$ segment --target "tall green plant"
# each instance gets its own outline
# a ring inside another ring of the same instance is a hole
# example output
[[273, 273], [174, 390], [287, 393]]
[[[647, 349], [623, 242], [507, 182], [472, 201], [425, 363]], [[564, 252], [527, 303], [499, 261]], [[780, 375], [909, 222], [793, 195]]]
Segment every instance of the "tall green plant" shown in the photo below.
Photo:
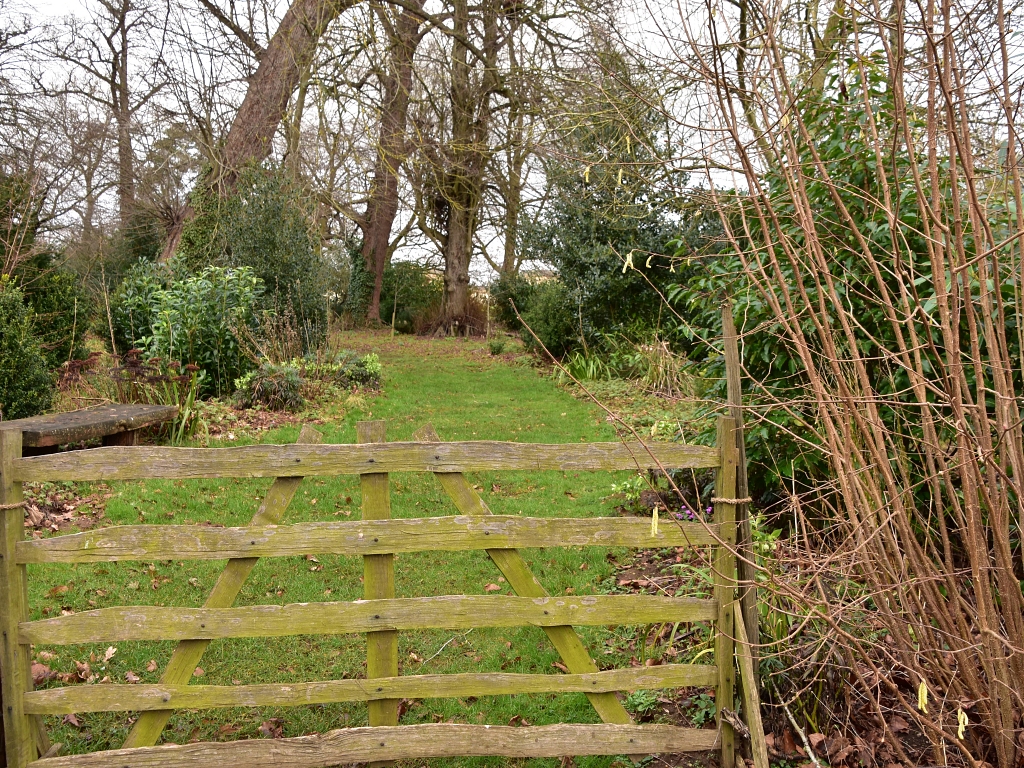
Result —
[[319, 245], [307, 216], [301, 192], [277, 169], [251, 166], [242, 171], [234, 194], [221, 198], [206, 184], [198, 184], [191, 200], [197, 215], [184, 228], [178, 252], [190, 272], [197, 273], [208, 266], [248, 267], [266, 288], [260, 299], [260, 307], [279, 314], [292, 313], [297, 319], [307, 348], [315, 347], [327, 332], [328, 272], [319, 252]]
[[0, 280], [0, 419], [9, 420], [32, 416], [44, 411], [51, 406], [54, 393], [54, 377], [49, 370], [38, 339], [35, 335], [31, 311], [25, 302], [21, 291], [7, 278], [3, 276]]
[[202, 383], [203, 391], [220, 396], [232, 391], [233, 382], [251, 367], [251, 363], [239, 345], [236, 330], [243, 325], [253, 330], [257, 319], [256, 311], [263, 289], [262, 282], [249, 267], [232, 268], [207, 267], [199, 275], [175, 282], [154, 294], [152, 312], [152, 336], [147, 340], [150, 354], [185, 365], [195, 364], [208, 375]]

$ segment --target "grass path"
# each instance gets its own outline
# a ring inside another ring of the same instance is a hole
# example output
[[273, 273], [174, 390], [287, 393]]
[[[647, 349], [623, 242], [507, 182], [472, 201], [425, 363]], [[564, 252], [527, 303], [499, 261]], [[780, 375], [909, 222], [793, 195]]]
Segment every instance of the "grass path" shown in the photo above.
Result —
[[[385, 367], [385, 392], [341, 413], [341, 404], [325, 409], [326, 423], [318, 425], [328, 443], [353, 442], [358, 419], [385, 419], [389, 440], [403, 440], [429, 421], [443, 439], [572, 442], [615, 439], [599, 411], [577, 400], [527, 366], [490, 357], [481, 342], [413, 339], [346, 333], [345, 345], [379, 352]], [[33, 618], [118, 604], [200, 605], [224, 563], [155, 562], [29, 568]], [[227, 685], [356, 677], [364, 675], [365, 642], [361, 636], [319, 636], [222, 641], [212, 644], [193, 682]], [[111, 524], [178, 523], [245, 524], [255, 511], [270, 481], [267, 480], [151, 481], [111, 484], [107, 515]], [[401, 674], [495, 671], [555, 673], [558, 657], [540, 629], [410, 632], [400, 635]], [[495, 513], [570, 517], [612, 514], [611, 483], [625, 476], [606, 473], [476, 473], [470, 477]], [[176, 742], [257, 737], [277, 729], [290, 736], [367, 723], [365, 705], [343, 704], [313, 707], [182, 711], [173, 716], [164, 740]], [[362, 567], [360, 559], [325, 555], [313, 561], [302, 558], [265, 559], [258, 564], [236, 605], [359, 599]], [[597, 721], [583, 694], [453, 700], [433, 699], [410, 703], [402, 723], [446, 721], [499, 724]], [[489, 583], [512, 593], [484, 553], [407, 554], [396, 558], [396, 588], [399, 597], [448, 594], [482, 594]], [[171, 643], [123, 643], [106, 663], [105, 648], [88, 646], [35, 649], [55, 672], [68, 673], [88, 662], [93, 679], [124, 683], [128, 674], [155, 683], [173, 647]], [[604, 550], [524, 550], [525, 557], [550, 592], [597, 593], [613, 571]], [[358, 480], [354, 478], [306, 479], [284, 522], [359, 518]], [[131, 725], [125, 714], [84, 714], [77, 726], [51, 717], [52, 738], [73, 753], [120, 746]], [[394, 517], [448, 515], [455, 511], [432, 476], [399, 474], [390, 478]], [[600, 666], [629, 664], [621, 649], [631, 630], [597, 628], [580, 630]], [[297, 426], [265, 432], [262, 442], [292, 442], [298, 434]], [[493, 758], [435, 761], [439, 765], [502, 765], [509, 761]], [[580, 759], [580, 765], [609, 765], [611, 758]], [[524, 761], [552, 766], [555, 761]]]

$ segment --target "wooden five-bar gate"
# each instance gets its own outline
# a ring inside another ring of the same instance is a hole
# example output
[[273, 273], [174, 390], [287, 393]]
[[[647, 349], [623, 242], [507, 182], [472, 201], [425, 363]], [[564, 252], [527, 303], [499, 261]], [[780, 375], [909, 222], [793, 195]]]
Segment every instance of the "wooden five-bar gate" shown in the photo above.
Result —
[[[298, 768], [397, 759], [460, 756], [556, 757], [569, 755], [674, 753], [720, 748], [725, 768], [734, 762], [735, 639], [745, 640], [735, 595], [736, 486], [739, 431], [733, 419], [722, 417], [717, 447], [609, 443], [554, 445], [483, 442], [442, 442], [429, 426], [418, 432], [414, 442], [385, 443], [383, 422], [361, 422], [356, 445], [320, 445], [318, 432], [305, 428], [296, 444], [219, 448], [114, 447], [22, 458], [19, 431], [0, 431], [0, 671], [6, 763], [11, 768], [48, 768], [236, 765]], [[24, 541], [22, 487], [24, 482], [221, 478], [276, 477], [249, 526], [235, 528], [171, 525], [122, 526]], [[627, 518], [556, 519], [493, 515], [462, 473], [489, 470], [635, 470], [714, 467], [718, 473], [713, 524]], [[106, 608], [30, 622], [28, 618], [27, 564], [170, 560], [229, 560], [202, 608], [142, 606]], [[649, 547], [714, 547], [714, 598], [708, 599], [646, 595], [549, 596], [517, 549], [555, 546]], [[222, 638], [365, 632], [367, 643], [367, 678], [298, 683], [221, 686], [188, 684], [209, 642]], [[504, 674], [398, 675], [397, 636], [403, 630], [520, 626], [541, 626], [561, 656], [569, 674]], [[367, 701], [370, 727], [345, 728], [297, 738], [154, 746], [174, 709], [317, 704]], [[31, 646], [169, 639], [179, 643], [156, 685], [96, 684], [32, 690]], [[584, 691], [603, 723], [510, 727], [443, 723], [399, 726], [399, 699]], [[258, 558], [326, 554], [364, 557], [364, 601], [231, 607]], [[708, 621], [715, 626], [715, 665], [678, 664], [600, 671], [572, 626]], [[395, 598], [393, 557], [397, 552], [485, 550], [517, 595]], [[633, 724], [615, 692], [688, 686], [716, 686], [720, 719], [716, 730]], [[59, 757], [48, 743], [41, 715], [127, 710], [140, 713], [122, 749]], [[360, 521], [279, 524], [304, 476], [360, 475], [363, 515]], [[456, 516], [391, 520], [388, 474], [392, 472], [433, 472], [460, 513]], [[749, 672], [751, 658], [740, 642], [740, 671]]]

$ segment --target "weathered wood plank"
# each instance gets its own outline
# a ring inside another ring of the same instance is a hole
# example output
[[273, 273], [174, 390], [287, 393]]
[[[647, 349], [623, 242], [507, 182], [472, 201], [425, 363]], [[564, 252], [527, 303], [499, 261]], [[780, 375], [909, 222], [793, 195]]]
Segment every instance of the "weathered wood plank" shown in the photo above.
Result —
[[[229, 560], [204, 604], [204, 608], [226, 608], [232, 606], [238, 594], [259, 559], [248, 552], [245, 558]], [[184, 640], [175, 649], [161, 677], [161, 684], [187, 684], [209, 644], [210, 640]], [[260, 507], [250, 522], [254, 525], [267, 525], [277, 523], [282, 517], [302, 481], [302, 478], [278, 478], [271, 485]], [[158, 711], [146, 712], [137, 720], [124, 744], [126, 748], [150, 746], [156, 743], [172, 713], [169, 708]], [[298, 439], [298, 443], [319, 444], [323, 436], [310, 426], [303, 426]]]
[[745, 718], [750, 734], [751, 752], [755, 768], [770, 768], [766, 742], [760, 708], [760, 702], [757, 678], [755, 674], [752, 647], [745, 628], [744, 611], [742, 604], [738, 602], [734, 604], [737, 651], [741, 677]]
[[[216, 560], [232, 558], [285, 557], [312, 554], [374, 555], [389, 553], [582, 546], [651, 548], [715, 545], [718, 527], [664, 520], [652, 536], [650, 520], [638, 518], [531, 518], [515, 516], [459, 516], [435, 518], [302, 523], [287, 526], [267, 525], [253, 527], [215, 528], [192, 525], [145, 525], [102, 528], [74, 534], [18, 542], [15, 551], [17, 563], [90, 562], [141, 560]], [[451, 487], [454, 480], [440, 479], [449, 496], [459, 491]], [[454, 495], [461, 512], [473, 508]]]
[[5, 509], [0, 509], [0, 700], [2, 704], [7, 768], [22, 768], [37, 758], [36, 727], [31, 717], [25, 713], [23, 694], [32, 690], [31, 655], [29, 646], [18, 638], [18, 624], [28, 617], [26, 566], [16, 564], [14, 556], [15, 544], [24, 537], [24, 509], [19, 505], [23, 498], [21, 484], [13, 479], [12, 464], [21, 453], [22, 436], [19, 430], [2, 430], [0, 434], [0, 505], [10, 505]]
[[[723, 334], [729, 415], [735, 420], [738, 453], [737, 482], [737, 498], [745, 498], [749, 495], [744, 434], [744, 411], [742, 401], [742, 364], [731, 302], [727, 302], [722, 306]], [[756, 561], [753, 549], [749, 503], [737, 505], [737, 571], [739, 599], [743, 607], [744, 620], [755, 643], [759, 637], [759, 617], [756, 592]], [[757, 664], [757, 646], [750, 648], [754, 670], [754, 681], [758, 681]]]
[[[736, 559], [734, 549], [736, 538], [736, 504], [717, 502], [715, 506], [715, 521], [719, 526], [723, 543], [717, 548], [713, 568], [714, 595], [718, 606], [715, 640], [715, 657], [719, 672], [719, 680], [716, 693], [719, 726], [721, 733], [721, 768], [735, 768], [735, 734], [733, 728], [721, 715], [723, 708], [733, 709], [735, 694], [735, 645], [734, 638]], [[715, 489], [717, 499], [735, 499], [738, 459], [735, 421], [731, 417], [719, 416], [717, 428], [717, 444], [721, 452], [721, 461], [716, 477]]]
[[[536, 598], [548, 596], [548, 592], [530, 570], [524, 559], [514, 547], [531, 546], [525, 542], [509, 540], [493, 542], [487, 553], [519, 596]], [[544, 627], [549, 639], [558, 651], [570, 672], [575, 674], [594, 673], [599, 670], [572, 626]], [[437, 478], [460, 512], [479, 518], [486, 515], [488, 525], [495, 520], [485, 502], [461, 473], [436, 473]], [[627, 724], [632, 722], [628, 713], [613, 692], [588, 692], [588, 699], [604, 723]], [[438, 443], [441, 439], [429, 423], [414, 435], [415, 439]], [[587, 525], [583, 521], [575, 521], [577, 531]], [[553, 536], [549, 541], [549, 546], [559, 546]], [[649, 523], [642, 533], [650, 535]], [[644, 524], [642, 520], [624, 522]]]
[[115, 479], [320, 476], [390, 472], [460, 472], [502, 470], [559, 470], [572, 471], [648, 469], [661, 465], [668, 468], [705, 468], [718, 466], [719, 453], [710, 447], [667, 444], [645, 446], [635, 443], [526, 444], [482, 441], [447, 443], [403, 443], [308, 446], [292, 445], [257, 445], [227, 448], [111, 447], [16, 459], [14, 463], [15, 481], [94, 481]]
[[173, 685], [164, 684], [67, 686], [25, 693], [25, 712], [43, 714], [61, 714], [106, 711], [133, 711], [271, 706], [295, 706], [389, 699], [453, 698], [524, 694], [581, 692], [588, 693], [670, 688], [714, 686], [718, 678], [715, 666], [678, 664], [622, 669], [576, 675], [546, 674], [476, 673], [388, 677], [370, 680], [354, 679], [314, 682], [233, 686]]
[[35, 764], [35, 768], [192, 768], [211, 765], [242, 766], [249, 768], [313, 768], [386, 759], [416, 759], [464, 756], [557, 757], [569, 755], [610, 755], [626, 753], [680, 753], [713, 749], [718, 741], [716, 731], [661, 725], [556, 725], [517, 728], [513, 727], [440, 723], [389, 727], [339, 729], [321, 735], [269, 740], [255, 739], [230, 742], [171, 745], [140, 749], [126, 749], [46, 759]]
[[17, 430], [23, 434], [23, 446], [32, 448], [53, 446], [114, 435], [135, 430], [172, 420], [177, 414], [178, 406], [129, 404], [106, 404], [64, 413], [25, 418], [0, 423], [0, 430]]
[[18, 624], [20, 643], [64, 645], [78, 643], [141, 640], [169, 640], [363, 633], [386, 630], [461, 629], [480, 627], [641, 624], [671, 621], [710, 621], [718, 616], [716, 600], [645, 595], [609, 595], [532, 598], [493, 595], [489, 596], [445, 596], [347, 602], [264, 605], [219, 609], [146, 606], [113, 607]]
[[[398, 675], [398, 634], [395, 630], [367, 633], [367, 678], [390, 678]], [[364, 598], [368, 600], [389, 599], [395, 597], [394, 556], [391, 552], [364, 556]], [[388, 474], [383, 473], [363, 474], [360, 478], [362, 498], [362, 516], [365, 521], [388, 521], [391, 516], [391, 511]], [[395, 699], [372, 700], [368, 704], [368, 720], [370, 726], [398, 726], [398, 710], [399, 700]], [[379, 420], [357, 423], [357, 442], [362, 443], [386, 443], [386, 422]]]

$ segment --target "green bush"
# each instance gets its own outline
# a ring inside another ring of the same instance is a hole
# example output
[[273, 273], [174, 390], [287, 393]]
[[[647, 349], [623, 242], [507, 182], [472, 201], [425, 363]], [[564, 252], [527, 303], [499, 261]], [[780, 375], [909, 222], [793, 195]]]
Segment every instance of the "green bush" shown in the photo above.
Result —
[[504, 351], [506, 344], [506, 338], [496, 338], [488, 341], [488, 348], [491, 355], [496, 356], [501, 355]]
[[46, 410], [52, 403], [55, 385], [54, 377], [49, 370], [38, 339], [34, 334], [31, 309], [25, 303], [22, 292], [4, 277], [0, 282], [0, 419], [9, 420], [36, 415]]
[[67, 271], [48, 267], [23, 278], [23, 290], [26, 302], [33, 312], [33, 326], [48, 367], [55, 369], [73, 359], [80, 359], [87, 355], [83, 344], [85, 334], [91, 321], [92, 306], [77, 275]]
[[234, 330], [242, 326], [254, 329], [256, 322], [256, 309], [263, 290], [262, 282], [249, 267], [234, 268], [207, 267], [200, 275], [173, 282], [165, 289], [154, 292], [152, 309], [152, 334], [148, 344], [150, 354], [164, 359], [177, 361], [183, 365], [195, 364], [206, 373], [202, 391], [220, 396], [231, 391], [234, 381], [249, 370], [251, 364], [240, 347]]
[[[822, 171], [805, 174], [805, 194], [814, 202], [814, 231], [828, 257], [829, 279], [848, 304], [844, 310], [858, 321], [851, 331], [867, 368], [871, 390], [878, 395], [877, 414], [892, 434], [903, 432], [905, 415], [917, 405], [907, 370], [893, 363], [891, 353], [898, 348], [896, 330], [878, 297], [883, 289], [906, 302], [908, 317], [916, 317], [918, 338], [929, 340], [918, 351], [926, 370], [941, 371], [948, 353], [929, 321], [941, 300], [942, 275], [932, 275], [931, 242], [926, 235], [920, 212], [933, 203], [920, 201], [913, 180], [929, 160], [896, 141], [882, 158], [863, 126], [871, 122], [881, 135], [895, 135], [904, 120], [912, 120], [907, 131], [925, 131], [923, 116], [898, 114], [885, 65], [867, 59], [845, 75], [845, 82], [833, 74], [823, 94], [799, 104], [812, 138], [793, 162]], [[810, 347], [801, 353], [780, 330], [770, 303], [748, 278], [750, 266], [768, 263], [770, 249], [780, 249], [778, 227], [796, 250], [805, 246], [807, 224], [793, 199], [791, 170], [785, 166], [764, 173], [764, 203], [751, 199], [745, 191], [719, 191], [719, 198], [745, 253], [746, 265], [721, 237], [702, 254], [700, 271], [667, 292], [680, 315], [684, 350], [709, 385], [708, 401], [724, 402], [726, 395], [723, 354], [717, 340], [722, 338], [722, 305], [729, 299], [742, 344], [745, 404], [755, 412], [746, 435], [750, 495], [763, 504], [787, 500], [791, 492], [819, 486], [832, 470], [827, 450], [810, 442], [821, 433], [813, 400], [808, 398], [802, 354], [818, 356], [816, 324], [839, 329], [840, 319], [828, 300], [822, 300], [824, 278], [779, 257], [785, 266], [773, 279], [776, 300], [784, 305], [788, 297], [804, 295], [805, 305], [821, 306], [819, 313], [798, 316]], [[1006, 313], [1008, 358], [1019, 359], [1015, 291], [1020, 290], [1017, 277], [1007, 274], [990, 276], [1001, 291]], [[1006, 224], [1014, 203], [993, 193], [986, 201], [987, 222], [997, 243], [1012, 235]], [[891, 183], [905, 191], [886, 206], [877, 167], [883, 159]], [[933, 192], [942, 207], [952, 209], [956, 186], [945, 181]], [[765, 231], [759, 226], [754, 203], [770, 206], [778, 220]], [[918, 276], [909, 287], [887, 266], [896, 259]], [[964, 387], [974, 387], [975, 367], [964, 368]], [[707, 229], [722, 225], [717, 211], [709, 211]], [[999, 172], [978, 168], [978, 178], [994, 179]], [[847, 339], [837, 333], [835, 343], [842, 358]], [[964, 290], [980, 291], [976, 276], [965, 282]], [[714, 439], [713, 425], [699, 439], [709, 445]], [[907, 457], [900, 470], [910, 472], [916, 465]], [[690, 255], [690, 246], [681, 242], [679, 255]], [[893, 254], [894, 236], [900, 237], [900, 253]], [[922, 478], [912, 484], [923, 491], [928, 485]], [[964, 231], [976, 225], [965, 216]], [[970, 251], [963, 256], [969, 262], [978, 255]], [[905, 456], [913, 455], [910, 441]], [[863, 236], [863, 246], [852, 234]]]
[[275, 169], [252, 166], [242, 172], [234, 195], [222, 199], [204, 183], [198, 184], [191, 200], [197, 215], [184, 228], [178, 252], [193, 275], [209, 265], [250, 268], [254, 276], [262, 280], [265, 290], [258, 307], [280, 314], [290, 312], [298, 319], [305, 349], [315, 348], [324, 337], [327, 329], [327, 271], [307, 216], [300, 190], [293, 186], [282, 172]]
[[304, 404], [302, 393], [304, 382], [297, 367], [285, 364], [281, 365], [266, 362], [257, 369], [250, 371], [235, 381], [235, 400], [239, 407], [246, 408], [262, 406], [272, 410], [299, 410]]
[[380, 310], [381, 321], [390, 325], [393, 312], [395, 330], [402, 333], [412, 333], [422, 331], [432, 310], [441, 304], [443, 290], [443, 281], [429, 268], [416, 262], [393, 262], [386, 267], [383, 277]]
[[290, 365], [300, 370], [305, 378], [344, 387], [359, 385], [376, 389], [381, 386], [383, 367], [376, 353], [370, 353], [362, 357], [355, 352], [342, 350], [328, 360], [318, 360], [311, 356], [290, 361]]
[[140, 261], [128, 269], [124, 279], [110, 297], [111, 318], [117, 351], [122, 354], [132, 349], [146, 346], [152, 334], [153, 311], [157, 293], [166, 289], [173, 280], [173, 267], [146, 261]]
[[521, 330], [521, 324], [515, 310], [522, 312], [528, 307], [535, 292], [536, 286], [535, 282], [520, 274], [500, 274], [492, 283], [489, 288], [492, 304], [494, 319], [501, 325], [511, 331]]
[[530, 302], [525, 311], [521, 311], [524, 323], [533, 331], [524, 330], [522, 334], [523, 340], [528, 350], [541, 352], [538, 339], [551, 355], [559, 358], [575, 345], [579, 337], [569, 298], [569, 293], [563, 283], [557, 280], [547, 280], [536, 285]]

